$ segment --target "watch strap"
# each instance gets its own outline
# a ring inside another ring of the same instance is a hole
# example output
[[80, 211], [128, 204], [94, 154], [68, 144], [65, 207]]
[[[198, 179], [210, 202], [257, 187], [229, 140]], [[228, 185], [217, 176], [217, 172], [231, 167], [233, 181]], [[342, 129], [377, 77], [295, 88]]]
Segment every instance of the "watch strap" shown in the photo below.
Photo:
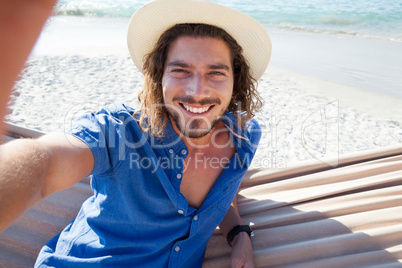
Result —
[[248, 233], [249, 237], [253, 236], [253, 232], [250, 226], [248, 225], [236, 225], [228, 232], [227, 237], [227, 242], [230, 247], [232, 247], [232, 245], [231, 244], [235, 236], [239, 234], [240, 232], [244, 232]]

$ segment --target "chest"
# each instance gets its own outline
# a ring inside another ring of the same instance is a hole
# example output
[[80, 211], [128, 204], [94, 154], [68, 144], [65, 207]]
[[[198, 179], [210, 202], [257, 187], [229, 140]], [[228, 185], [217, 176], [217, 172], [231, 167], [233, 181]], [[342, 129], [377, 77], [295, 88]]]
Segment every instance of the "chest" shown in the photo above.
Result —
[[180, 187], [180, 191], [184, 196], [186, 198], [189, 205], [195, 208], [199, 208], [203, 202], [216, 181], [222, 173], [227, 167], [235, 153], [234, 147], [228, 147], [212, 153], [198, 153], [193, 155], [189, 155], [185, 160], [183, 164], [183, 178]]

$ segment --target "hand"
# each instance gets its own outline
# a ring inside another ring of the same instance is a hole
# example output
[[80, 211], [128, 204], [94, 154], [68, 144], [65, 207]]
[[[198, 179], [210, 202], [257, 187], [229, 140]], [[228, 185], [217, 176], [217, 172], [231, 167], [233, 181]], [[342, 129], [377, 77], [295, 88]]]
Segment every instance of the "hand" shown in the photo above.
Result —
[[232, 243], [233, 249], [232, 247], [231, 262], [231, 267], [236, 268], [253, 268], [254, 266], [254, 260], [252, 247], [251, 242], [251, 240], [249, 236], [246, 232], [241, 232], [233, 239]]

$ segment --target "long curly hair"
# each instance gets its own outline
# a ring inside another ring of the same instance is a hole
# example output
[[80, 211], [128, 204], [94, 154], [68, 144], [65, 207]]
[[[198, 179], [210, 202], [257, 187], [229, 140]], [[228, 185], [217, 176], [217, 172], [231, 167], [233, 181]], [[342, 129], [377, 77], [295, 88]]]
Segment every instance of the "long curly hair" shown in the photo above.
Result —
[[248, 121], [252, 119], [261, 108], [263, 103], [261, 98], [256, 89], [257, 82], [250, 74], [250, 68], [242, 53], [242, 48], [227, 32], [218, 27], [206, 24], [178, 24], [172, 27], [163, 33], [150, 53], [144, 56], [144, 64], [143, 68], [144, 80], [144, 86], [139, 94], [138, 99], [141, 105], [141, 109], [137, 113], [141, 112], [138, 120], [139, 124], [143, 131], [150, 131], [157, 137], [163, 137], [168, 118], [167, 112], [163, 105], [162, 78], [170, 44], [178, 38], [182, 36], [197, 37], [209, 37], [223, 40], [229, 47], [232, 60], [232, 67], [234, 74], [234, 85], [232, 99], [227, 109], [236, 117], [237, 123], [240, 127], [245, 128]]

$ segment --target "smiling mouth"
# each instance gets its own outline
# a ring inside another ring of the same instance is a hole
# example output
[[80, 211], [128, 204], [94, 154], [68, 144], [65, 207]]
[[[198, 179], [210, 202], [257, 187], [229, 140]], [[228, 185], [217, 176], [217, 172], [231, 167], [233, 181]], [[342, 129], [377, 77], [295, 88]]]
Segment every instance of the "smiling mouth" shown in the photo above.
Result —
[[214, 105], [202, 107], [194, 107], [181, 103], [180, 104], [186, 111], [196, 114], [201, 114], [206, 112], [210, 110]]

